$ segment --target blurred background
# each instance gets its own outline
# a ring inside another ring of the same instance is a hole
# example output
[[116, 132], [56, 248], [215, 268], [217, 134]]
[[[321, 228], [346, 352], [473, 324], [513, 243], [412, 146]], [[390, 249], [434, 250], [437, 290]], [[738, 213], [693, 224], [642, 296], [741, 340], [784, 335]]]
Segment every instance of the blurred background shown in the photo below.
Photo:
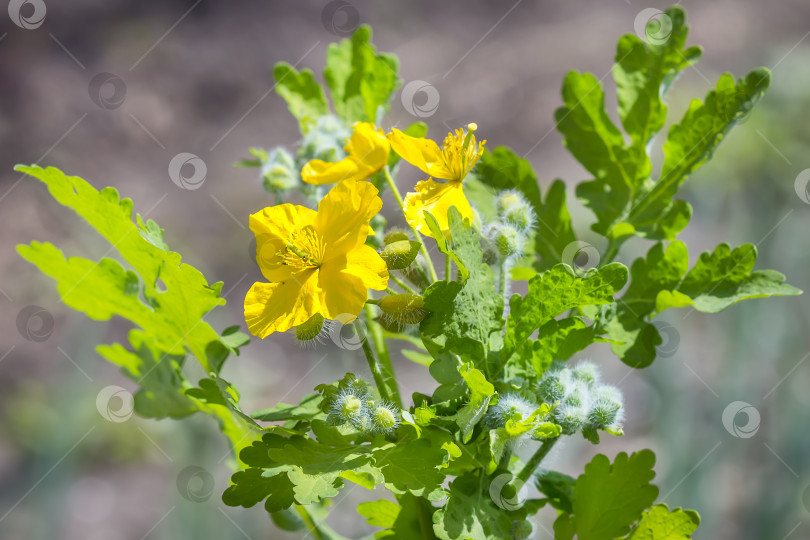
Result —
[[[100, 258], [109, 248], [71, 212], [51, 200], [43, 186], [12, 171], [15, 163], [51, 164], [100, 186], [112, 185], [134, 200], [136, 209], [166, 228], [165, 241], [214, 282], [222, 279], [229, 304], [210, 317], [215, 329], [242, 322], [242, 299], [259, 272], [252, 260], [248, 214], [274, 202], [262, 189], [255, 169], [232, 168], [250, 146], [295, 148], [299, 139], [296, 123], [272, 88], [272, 65], [282, 60], [321, 72], [327, 44], [344, 36], [360, 22], [371, 24], [378, 49], [399, 54], [404, 82], [425, 81], [436, 89], [441, 101], [426, 121], [434, 138], [473, 120], [491, 146], [506, 144], [532, 161], [544, 190], [556, 176], [569, 181], [569, 202], [581, 238], [599, 244], [588, 230], [592, 216], [573, 199], [573, 185], [587, 176], [562, 147], [552, 121], [563, 76], [571, 68], [604, 77], [611, 113], [616, 98], [609, 72], [617, 39], [630, 31], [644, 8], [666, 8], [668, 3], [629, 1], [381, 2], [350, 0], [336, 10], [325, 1], [79, 0], [64, 2], [11, 0], [8, 17], [0, 10], [0, 538], [7, 540], [74, 540], [299, 538], [274, 529], [263, 511], [226, 508], [219, 498], [229, 479], [228, 450], [214, 423], [206, 419], [108, 422], [95, 407], [98, 393], [112, 383], [132, 390], [132, 383], [94, 353], [94, 345], [120, 337], [125, 324], [93, 322], [61, 305], [53, 283], [16, 256], [15, 243], [50, 240], [70, 254]], [[666, 340], [653, 367], [633, 373], [600, 344], [576, 358], [593, 357], [627, 396], [625, 436], [595, 447], [578, 439], [559, 445], [546, 464], [576, 476], [595, 453], [655, 449], [657, 481], [665, 503], [697, 509], [704, 519], [695, 539], [797, 539], [810, 537], [810, 433], [807, 410], [810, 406], [810, 299], [796, 297], [749, 301], [714, 316], [674, 309], [662, 316]], [[753, 114], [733, 131], [711, 162], [686, 182], [683, 196], [695, 207], [693, 220], [682, 236], [690, 248], [690, 260], [721, 242], [758, 244], [758, 267], [782, 270], [794, 286], [810, 290], [809, 202], [803, 171], [810, 168], [810, 4], [802, 0], [765, 3], [752, 0], [686, 1], [691, 43], [705, 46], [704, 60], [684, 72], [670, 92], [670, 120], [679, 118], [692, 97], [702, 97], [724, 70], [741, 76], [760, 64], [773, 68], [773, 85]], [[335, 380], [348, 370], [365, 373], [364, 359], [327, 344], [313, 350], [301, 350], [289, 334], [254, 343], [222, 373], [242, 391], [245, 411], [296, 401], [320, 382]], [[341, 493], [328, 523], [341, 533], [358, 538], [372, 531], [354, 512], [355, 503], [382, 495], [357, 489]], [[181, 152], [196, 154], [208, 171], [200, 189], [181, 190], [166, 173], [170, 160]], [[406, 394], [433, 386], [426, 369], [397, 355], [395, 363]], [[388, 125], [416, 120], [396, 93]], [[538, 517], [535, 538], [549, 538], [553, 515], [544, 510]], [[628, 264], [649, 245], [635, 240], [619, 259]], [[417, 176], [411, 171], [399, 176], [404, 190]]]

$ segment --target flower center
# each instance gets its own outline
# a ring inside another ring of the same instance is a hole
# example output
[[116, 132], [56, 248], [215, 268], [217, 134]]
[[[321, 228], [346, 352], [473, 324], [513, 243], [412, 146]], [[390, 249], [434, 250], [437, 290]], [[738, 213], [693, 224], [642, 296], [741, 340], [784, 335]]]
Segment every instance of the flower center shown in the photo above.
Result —
[[321, 267], [324, 251], [324, 245], [318, 234], [314, 230], [310, 225], [293, 232], [290, 236], [286, 245], [278, 254], [282, 260], [282, 264], [300, 269], [317, 268]]
[[442, 159], [446, 167], [452, 173], [454, 181], [461, 181], [467, 175], [477, 162], [483, 153], [483, 147], [486, 141], [477, 144], [474, 133], [477, 128], [477, 124], [471, 122], [467, 127], [466, 134], [464, 129], [459, 129], [452, 133], [448, 134], [443, 143], [441, 153]]

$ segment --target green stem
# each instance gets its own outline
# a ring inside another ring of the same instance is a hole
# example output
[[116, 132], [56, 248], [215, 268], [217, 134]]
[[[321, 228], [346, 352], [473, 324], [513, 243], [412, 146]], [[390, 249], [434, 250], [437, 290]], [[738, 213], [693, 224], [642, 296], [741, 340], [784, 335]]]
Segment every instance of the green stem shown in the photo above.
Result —
[[[362, 339], [362, 348], [364, 353], [377, 388], [381, 397], [385, 400], [390, 400], [390, 396], [387, 389], [380, 365], [375, 357], [370, 345], [368, 339]], [[369, 327], [373, 322], [369, 321]]]
[[[402, 408], [402, 402], [389, 351], [386, 344], [382, 326], [373, 319], [372, 307], [366, 306], [366, 311], [369, 330], [369, 336], [374, 344], [377, 354], [378, 361], [375, 364], [379, 370], [383, 384], [385, 388], [386, 395], [382, 395], [382, 390], [380, 390], [382, 398], [391, 401], [400, 408]], [[379, 388], [379, 384], [375, 376], [375, 380]], [[367, 339], [363, 345], [368, 345]]]
[[449, 254], [445, 254], [445, 276], [444, 274], [445, 281], [450, 282], [451, 280], [451, 258]]
[[557, 438], [545, 440], [519, 473], [516, 477], [525, 483], [532, 475], [554, 445], [559, 440], [559, 436]]
[[[439, 281], [432, 260], [428, 254], [427, 249], [417, 228], [409, 224], [410, 227], [414, 235], [415, 240], [420, 243], [420, 250], [426, 261], [432, 282]], [[405, 211], [404, 201], [390, 173], [389, 167], [386, 165], [383, 169], [384, 176], [392, 192], [404, 215]]]
[[498, 292], [507, 300], [505, 292], [506, 292], [506, 276], [508, 272], [506, 259], [499, 265], [498, 288]]
[[326, 540], [326, 537], [322, 533], [318, 526], [314, 521], [304, 506], [298, 505], [294, 505], [300, 516], [313, 538], [317, 540]]
[[416, 295], [418, 295], [417, 291], [412, 288], [406, 283], [401, 279], [395, 275], [389, 272], [389, 277], [406, 292]]

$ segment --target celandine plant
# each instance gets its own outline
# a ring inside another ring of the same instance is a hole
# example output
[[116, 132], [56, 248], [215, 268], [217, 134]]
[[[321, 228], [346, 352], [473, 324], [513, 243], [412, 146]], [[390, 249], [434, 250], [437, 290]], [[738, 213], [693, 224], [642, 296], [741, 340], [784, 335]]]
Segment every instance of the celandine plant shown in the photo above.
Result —
[[[650, 142], [666, 122], [665, 94], [680, 71], [699, 60], [700, 48], [687, 47], [683, 10], [666, 10], [667, 32], [620, 38], [614, 70], [622, 132], [608, 117], [600, 82], [588, 73], [570, 72], [565, 79], [556, 119], [566, 147], [594, 178], [577, 185], [576, 194], [597, 218], [590, 229], [605, 238], [598, 264], [588, 269], [577, 264], [577, 253], [596, 249], [577, 239], [566, 204], [564, 183], [557, 179], [543, 195], [529, 163], [504, 146], [490, 150], [474, 123], [459, 127], [437, 144], [421, 122], [402, 130], [383, 128], [390, 101], [400, 83], [396, 56], [376, 52], [366, 26], [328, 50], [324, 77], [331, 99], [309, 71], [282, 64], [275, 67], [276, 88], [301, 126], [302, 142], [296, 152], [255, 150], [242, 165], [260, 167], [263, 186], [280, 202], [249, 216], [264, 281], [253, 284], [243, 303], [247, 328], [260, 339], [290, 330], [302, 343], [328, 337], [366, 356], [370, 378], [348, 373], [339, 381], [320, 384], [297, 405], [280, 404], [248, 415], [239, 408], [239, 392], [219, 376], [226, 359], [250, 341], [235, 325], [218, 333], [203, 318], [222, 303], [220, 283], [211, 285], [163, 242], [163, 231], [154, 221], [132, 220], [132, 201], [51, 168], [17, 167], [45, 184], [54, 198], [83, 217], [118, 250], [129, 268], [112, 259], [67, 258], [53, 244], [36, 242], [18, 247], [20, 255], [56, 281], [64, 302], [95, 320], [124, 317], [134, 323], [126, 344], [99, 345], [98, 352], [136, 382], [135, 411], [144, 417], [177, 419], [201, 412], [215, 418], [234, 448], [237, 469], [222, 499], [231, 506], [263, 505], [278, 526], [322, 539], [341, 538], [324, 524], [330, 502], [349, 482], [369, 489], [383, 483], [392, 497], [360, 504], [357, 511], [379, 530], [376, 538], [523, 539], [532, 536], [533, 516], [546, 505], [556, 508], [555, 539], [689, 539], [700, 521], [696, 512], [657, 504], [651, 450], [595, 457], [577, 479], [542, 467], [544, 457], [562, 438], [582, 436], [596, 445], [604, 435], [622, 435], [624, 412], [621, 391], [600, 381], [599, 369], [591, 362], [565, 362], [594, 342], [607, 342], [621, 361], [637, 369], [651, 365], [663, 340], [652, 319], [670, 307], [715, 313], [747, 298], [800, 294], [775, 271], [754, 271], [756, 247], [721, 245], [689, 264], [686, 245], [676, 238], [690, 220], [691, 205], [674, 197], [685, 179], [708, 159], [732, 127], [746, 116], [768, 87], [769, 72], [758, 68], [739, 80], [724, 74], [703, 101], [696, 99], [667, 133], [660, 170], [650, 164]], [[439, 387], [402, 400], [389, 347], [405, 343], [404, 357], [425, 366]], [[614, 260], [624, 243], [638, 237], [655, 243], [628, 268]], [[391, 190], [407, 228], [390, 228], [380, 214], [383, 190]], [[402, 167], [416, 167], [427, 176], [403, 196], [394, 179]], [[183, 373], [189, 355], [198, 361], [208, 375], [194, 385]], [[294, 191], [309, 204], [279, 203]], [[526, 295], [509, 294], [514, 281], [525, 282]]]

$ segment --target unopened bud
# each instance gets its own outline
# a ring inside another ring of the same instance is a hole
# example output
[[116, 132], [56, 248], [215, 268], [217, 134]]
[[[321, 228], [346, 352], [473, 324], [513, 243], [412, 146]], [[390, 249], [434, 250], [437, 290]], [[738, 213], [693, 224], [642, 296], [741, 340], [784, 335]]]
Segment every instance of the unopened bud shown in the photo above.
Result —
[[263, 186], [268, 192], [277, 193], [296, 187], [299, 183], [299, 176], [296, 168], [294, 159], [291, 154], [282, 148], [276, 148], [269, 152], [261, 165], [261, 175]]
[[401, 325], [417, 324], [423, 320], [427, 313], [423, 308], [424, 302], [421, 296], [410, 294], [396, 294], [384, 297], [379, 300], [378, 306], [382, 311], [384, 316]]
[[385, 233], [384, 240], [384, 244], [387, 245], [396, 242], [403, 241], [407, 241], [411, 239], [406, 230], [394, 228]]
[[501, 257], [507, 258], [522, 254], [525, 242], [525, 238], [522, 232], [515, 227], [509, 224], [497, 224], [492, 230], [492, 241], [497, 251]]
[[575, 379], [582, 381], [592, 388], [599, 382], [599, 369], [595, 364], [589, 361], [584, 361], [580, 363], [572, 370], [572, 374]]
[[399, 424], [399, 415], [395, 408], [389, 404], [385, 403], [379, 403], [374, 406], [371, 411], [370, 418], [372, 428], [375, 432], [388, 434], [394, 431]]
[[527, 540], [532, 537], [533, 529], [533, 525], [530, 520], [526, 519], [527, 520], [518, 520], [512, 522], [512, 526], [511, 535], [513, 540]]
[[380, 255], [385, 262], [389, 270], [401, 270], [406, 268], [412, 264], [420, 250], [421, 244], [418, 242], [406, 240], [398, 240], [400, 241], [387, 242]]

